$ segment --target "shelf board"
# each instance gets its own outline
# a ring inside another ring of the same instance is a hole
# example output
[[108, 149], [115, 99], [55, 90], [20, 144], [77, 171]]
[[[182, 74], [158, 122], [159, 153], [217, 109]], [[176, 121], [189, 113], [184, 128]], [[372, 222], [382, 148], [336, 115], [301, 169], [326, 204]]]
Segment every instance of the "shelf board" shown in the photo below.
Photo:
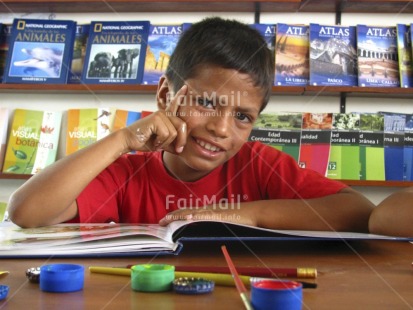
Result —
[[218, 1], [198, 0], [117, 0], [53, 0], [49, 1], [45, 0], [2, 0], [0, 6], [0, 13], [20, 12], [55, 13], [61, 12], [70, 13], [86, 13], [91, 12], [102, 13], [125, 12], [239, 12], [253, 12], [257, 11], [266, 12], [362, 12], [369, 13], [374, 12], [395, 13], [413, 13], [413, 4], [408, 1], [398, 1], [392, 0], [382, 1], [364, 0], [360, 1], [350, 0], [257, 0], [253, 1], [249, 0], [222, 0]]
[[119, 12], [220, 12], [255, 12], [256, 8], [256, 2], [260, 7], [260, 11], [281, 12], [292, 12], [298, 10], [302, 0], [260, 0], [256, 1], [246, 0], [225, 0], [217, 1], [195, 0], [154, 0], [150, 1], [132, 0], [110, 0], [106, 1], [98, 0], [53, 0], [49, 1], [39, 0], [2, 0], [0, 7], [0, 12], [8, 13], [11, 12], [25, 12], [29, 10], [32, 12], [67, 12], [65, 13], [86, 12], [108, 13]]
[[[157, 90], [157, 85], [141, 85], [95, 84], [0, 84], [0, 92], [17, 93], [32, 93], [51, 94], [55, 93], [94, 94], [155, 94]], [[319, 86], [272, 86], [272, 95], [317, 96], [337, 96], [341, 93], [345, 93], [349, 96], [364, 97], [410, 98], [413, 98], [413, 88], [394, 88], [362, 87]]]
[[[350, 186], [355, 186], [382, 187], [408, 187], [413, 186], [413, 182], [401, 181], [371, 181], [351, 180], [342, 180], [340, 181]], [[11, 179], [20, 180], [28, 180], [33, 175], [23, 174], [16, 174], [4, 173], [0, 173], [0, 180], [2, 179], [13, 180]]]

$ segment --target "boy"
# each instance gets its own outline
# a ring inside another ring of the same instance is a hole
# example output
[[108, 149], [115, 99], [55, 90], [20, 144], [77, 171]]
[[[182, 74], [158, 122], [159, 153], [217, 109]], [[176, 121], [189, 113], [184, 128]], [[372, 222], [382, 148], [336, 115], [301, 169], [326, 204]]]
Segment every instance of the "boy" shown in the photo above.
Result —
[[408, 187], [408, 188], [395, 192], [390, 195], [377, 205], [372, 212], [369, 221], [369, 229], [371, 233], [405, 237], [413, 237], [413, 187]]
[[[313, 171], [299, 168], [291, 157], [261, 143], [246, 143], [255, 120], [268, 102], [273, 82], [274, 62], [264, 40], [257, 31], [239, 22], [217, 18], [209, 18], [195, 24], [183, 34], [171, 58], [165, 76], [160, 79], [157, 94], [158, 111], [55, 163], [34, 176], [12, 195], [9, 203], [11, 220], [24, 228], [66, 222], [98, 222], [159, 223], [165, 225], [176, 219], [204, 218], [229, 221], [275, 229], [342, 230], [367, 231], [372, 204], [364, 197], [339, 182], [329, 180]], [[123, 155], [133, 150], [140, 151], [144, 155]]]

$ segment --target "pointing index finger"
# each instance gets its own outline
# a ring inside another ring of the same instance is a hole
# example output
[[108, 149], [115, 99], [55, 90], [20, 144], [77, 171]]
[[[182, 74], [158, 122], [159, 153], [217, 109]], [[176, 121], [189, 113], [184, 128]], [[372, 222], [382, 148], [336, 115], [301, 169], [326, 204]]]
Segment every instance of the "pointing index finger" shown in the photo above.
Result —
[[188, 86], [184, 84], [175, 95], [172, 99], [170, 104], [166, 109], [165, 111], [171, 113], [172, 116], [176, 116], [180, 105], [184, 100], [188, 87]]

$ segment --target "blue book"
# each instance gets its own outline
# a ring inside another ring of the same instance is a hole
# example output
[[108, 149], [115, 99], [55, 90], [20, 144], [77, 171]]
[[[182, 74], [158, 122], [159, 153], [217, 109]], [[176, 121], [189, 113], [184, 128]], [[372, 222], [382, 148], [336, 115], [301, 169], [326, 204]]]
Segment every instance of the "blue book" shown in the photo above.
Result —
[[404, 180], [407, 181], [413, 181], [413, 114], [408, 114], [407, 113], [406, 118], [404, 137], [404, 157], [403, 155], [404, 163]]
[[276, 27], [275, 64], [276, 69], [274, 85], [304, 86], [308, 85], [309, 77], [309, 27], [305, 25], [300, 25], [284, 24], [278, 23]]
[[71, 68], [69, 75], [68, 83], [72, 83], [76, 84], [80, 83], [80, 79], [81, 79], [84, 62], [86, 51], [87, 41], [89, 33], [90, 25], [84, 24], [86, 25], [77, 25], [76, 29], [76, 33], [73, 52]]
[[353, 26], [332, 26], [316, 24], [311, 23], [309, 33], [310, 49], [309, 53], [310, 57], [310, 79], [309, 84], [316, 86], [357, 86], [357, 63], [356, 40], [356, 28]]
[[96, 21], [91, 23], [87, 46], [84, 66], [82, 74], [82, 82], [88, 84], [141, 84], [143, 75], [145, 58], [148, 38], [150, 25], [149, 21]]
[[384, 116], [384, 150], [385, 172], [385, 180], [404, 181], [404, 135], [406, 119], [406, 115], [399, 113], [381, 112]]
[[383, 27], [375, 26], [357, 25], [357, 42], [358, 64], [358, 86], [363, 87], [400, 87], [399, 69], [397, 50], [397, 31], [396, 27]]
[[398, 57], [400, 77], [400, 87], [406, 88], [413, 87], [413, 72], [412, 55], [411, 32], [410, 25], [401, 24], [397, 24], [397, 43]]
[[182, 25], [151, 25], [149, 35], [145, 61], [143, 80], [142, 84], [153, 85], [157, 85], [160, 78], [165, 71], [169, 63], [169, 60], [176, 46], [182, 32]]
[[3, 83], [32, 83], [55, 84], [62, 84], [67, 83], [72, 58], [74, 41], [76, 30], [76, 22], [68, 20], [51, 20], [29, 19], [14, 19], [11, 31], [9, 46], [9, 50], [3, 78]]
[[[271, 50], [273, 57], [275, 57], [275, 49], [276, 29], [276, 24], [271, 24], [256, 23], [249, 25], [258, 31], [267, 43], [267, 47]], [[274, 73], [274, 79], [275, 77], [275, 71]]]

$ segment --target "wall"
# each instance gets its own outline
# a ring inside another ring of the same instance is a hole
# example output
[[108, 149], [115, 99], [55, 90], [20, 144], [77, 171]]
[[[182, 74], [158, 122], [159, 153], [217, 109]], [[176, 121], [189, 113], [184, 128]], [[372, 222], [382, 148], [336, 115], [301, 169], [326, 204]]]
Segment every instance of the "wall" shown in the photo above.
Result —
[[[119, 95], [93, 94], [46, 94], [48, 95], [25, 93], [2, 93], [0, 97], [0, 107], [54, 110], [64, 111], [70, 108], [84, 108], [116, 106], [122, 109], [137, 110], [156, 110], [154, 95], [141, 95], [131, 94]], [[194, 22], [207, 16], [218, 15], [229, 17], [248, 23], [254, 23], [254, 13], [238, 13], [234, 14], [222, 13], [198, 13], [194, 14], [184, 13], [117, 13], [111, 14], [67, 14], [57, 13], [52, 16], [56, 19], [73, 19], [80, 23], [87, 23], [93, 20], [149, 20], [154, 24], [160, 24], [190, 22]], [[339, 112], [339, 98], [322, 96], [279, 96], [273, 95], [265, 112], [280, 111], [286, 111]], [[347, 111], [363, 111], [367, 112], [388, 111], [412, 113], [412, 99], [359, 98], [350, 96], [347, 100]], [[335, 24], [335, 13], [262, 13], [260, 23], [301, 23], [308, 24], [312, 22], [331, 24]], [[413, 14], [342, 14], [342, 25], [355, 25], [361, 21], [365, 24], [382, 25], [382, 21], [386, 21], [386, 25], [394, 25], [398, 23], [413, 23]], [[382, 187], [354, 187], [366, 195], [375, 204], [399, 188]], [[7, 201], [11, 193], [25, 181], [21, 180], [0, 180], [0, 201]], [[8, 14], [0, 14], [0, 20], [4, 23], [11, 23], [13, 17], [19, 17], [23, 14], [16, 13], [12, 16]], [[27, 14], [27, 18], [48, 18], [49, 14]], [[63, 123], [62, 133], [66, 125]]]

